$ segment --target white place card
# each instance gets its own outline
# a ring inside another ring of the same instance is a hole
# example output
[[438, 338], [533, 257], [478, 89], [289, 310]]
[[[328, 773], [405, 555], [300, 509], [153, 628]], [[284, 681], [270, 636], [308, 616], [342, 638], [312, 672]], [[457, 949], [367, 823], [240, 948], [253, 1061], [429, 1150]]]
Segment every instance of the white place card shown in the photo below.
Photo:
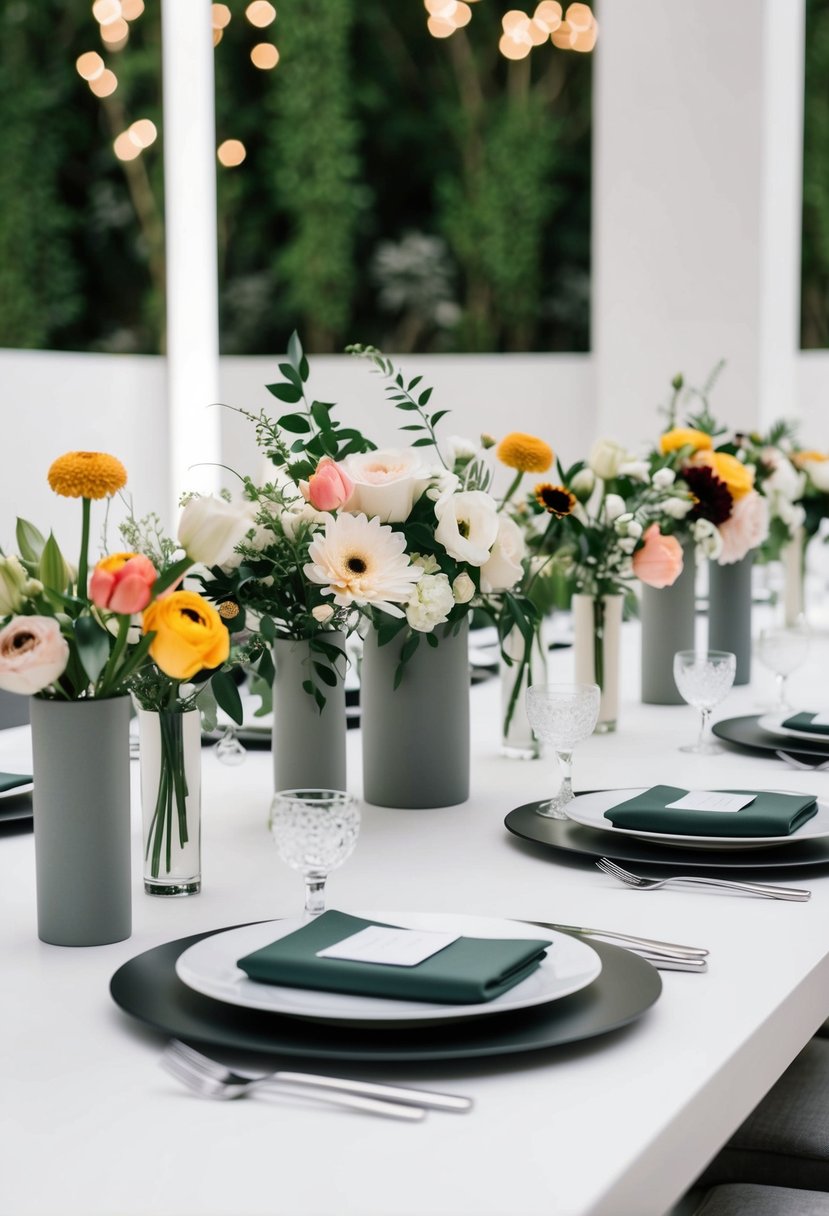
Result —
[[730, 794], [717, 791], [691, 790], [681, 798], [671, 803], [666, 804], [666, 809], [672, 809], [729, 813], [737, 812], [755, 801], [756, 794]]
[[370, 926], [315, 953], [317, 957], [409, 967], [414, 966], [444, 949], [458, 939], [461, 935], [428, 931], [409, 930], [397, 927]]

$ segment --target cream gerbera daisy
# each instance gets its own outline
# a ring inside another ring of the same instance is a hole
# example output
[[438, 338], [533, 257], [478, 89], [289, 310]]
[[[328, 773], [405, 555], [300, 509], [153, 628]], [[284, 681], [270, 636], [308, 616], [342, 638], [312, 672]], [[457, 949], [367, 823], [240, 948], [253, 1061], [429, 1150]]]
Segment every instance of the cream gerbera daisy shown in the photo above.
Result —
[[415, 584], [424, 573], [421, 567], [412, 565], [405, 551], [405, 537], [375, 517], [370, 520], [363, 514], [341, 513], [327, 519], [324, 534], [316, 534], [309, 547], [310, 562], [303, 568], [306, 575], [313, 583], [324, 585], [323, 594], [333, 596], [334, 603], [342, 607], [360, 606], [370, 604], [394, 616], [402, 617], [404, 613], [393, 605], [409, 601]]

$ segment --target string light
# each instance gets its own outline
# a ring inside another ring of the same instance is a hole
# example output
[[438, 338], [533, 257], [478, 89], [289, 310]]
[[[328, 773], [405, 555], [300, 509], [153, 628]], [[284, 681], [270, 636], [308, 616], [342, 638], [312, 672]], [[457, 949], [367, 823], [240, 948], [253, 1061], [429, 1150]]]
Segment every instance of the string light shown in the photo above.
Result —
[[222, 30], [227, 27], [231, 19], [231, 12], [227, 5], [220, 3], [216, 3], [212, 5], [211, 14], [212, 24], [213, 30]]
[[275, 68], [279, 61], [279, 52], [275, 45], [268, 43], [259, 43], [253, 47], [250, 53], [251, 60], [255, 67], [261, 70], [267, 70]]
[[223, 29], [213, 29], [213, 44], [214, 48], [219, 45], [223, 37]]
[[108, 25], [122, 18], [122, 7], [121, 0], [96, 0], [92, 7], [92, 15], [99, 25], [104, 26]]
[[94, 79], [89, 81], [89, 88], [98, 98], [103, 98], [111, 95], [116, 90], [118, 83], [117, 78], [111, 70], [105, 69], [101, 74]]
[[105, 69], [104, 59], [96, 52], [90, 51], [80, 55], [76, 61], [76, 70], [81, 77], [88, 82], [98, 79], [103, 73]]
[[265, 28], [275, 20], [277, 15], [276, 10], [273, 5], [266, 0], [253, 0], [246, 9], [245, 14], [248, 21], [254, 26], [258, 28]]
[[499, 50], [508, 59], [515, 61], [527, 58], [534, 44], [530, 31], [531, 23], [529, 15], [519, 10], [510, 10], [502, 16], [502, 35], [499, 41]]
[[145, 7], [144, 0], [121, 0], [121, 14], [124, 19], [128, 21], [134, 21], [143, 14]]
[[113, 147], [116, 157], [122, 161], [130, 161], [136, 159], [141, 153], [141, 147], [132, 140], [129, 131], [125, 131], [118, 135], [113, 143]]
[[544, 28], [549, 35], [560, 26], [563, 18], [562, 7], [558, 0], [541, 0], [534, 13], [533, 21]]
[[109, 50], [119, 50], [127, 43], [129, 36], [129, 26], [121, 16], [114, 21], [101, 26], [100, 32], [102, 40]]
[[130, 139], [138, 148], [142, 150], [152, 145], [155, 141], [157, 137], [157, 129], [154, 123], [148, 119], [139, 119], [131, 124], [127, 133]]
[[472, 10], [464, 0], [424, 0], [424, 6], [429, 16], [427, 20], [427, 28], [432, 35], [437, 38], [444, 38], [448, 37], [457, 30], [468, 25], [472, 15]]
[[242, 163], [246, 157], [246, 150], [244, 145], [241, 141], [233, 139], [229, 139], [222, 142], [217, 149], [217, 156], [220, 163], [227, 168], [236, 167]]

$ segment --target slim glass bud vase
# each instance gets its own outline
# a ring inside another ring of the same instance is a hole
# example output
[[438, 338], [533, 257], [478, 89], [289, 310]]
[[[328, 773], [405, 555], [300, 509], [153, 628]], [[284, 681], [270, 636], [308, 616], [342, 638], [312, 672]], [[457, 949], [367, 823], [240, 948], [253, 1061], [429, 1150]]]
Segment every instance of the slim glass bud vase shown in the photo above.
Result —
[[143, 825], [144, 889], [147, 894], [165, 896], [183, 896], [198, 893], [201, 888], [200, 820], [201, 816], [201, 721], [198, 710], [182, 712], [158, 712], [139, 709], [141, 794]]
[[594, 733], [608, 733], [616, 730], [618, 714], [620, 647], [620, 637], [623, 607], [623, 596], [619, 594], [596, 597], [585, 594], [575, 594], [572, 599], [574, 633], [575, 681], [582, 684], [597, 683], [601, 691], [600, 710]]
[[517, 627], [513, 628], [504, 640], [503, 649], [512, 661], [511, 665], [506, 662], [502, 654], [498, 657], [501, 686], [501, 754], [511, 759], [537, 759], [540, 754], [540, 745], [528, 721], [526, 707], [526, 690], [530, 685], [545, 683], [547, 679], [547, 663], [542, 633], [543, 621], [535, 634], [528, 663], [524, 664], [525, 646], [524, 639]]

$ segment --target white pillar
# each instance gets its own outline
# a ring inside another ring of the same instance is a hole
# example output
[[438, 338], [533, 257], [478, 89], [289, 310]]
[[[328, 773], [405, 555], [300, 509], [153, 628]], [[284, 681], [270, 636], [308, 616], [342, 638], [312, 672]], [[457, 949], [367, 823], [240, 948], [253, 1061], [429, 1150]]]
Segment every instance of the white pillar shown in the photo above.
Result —
[[600, 35], [595, 55], [594, 135], [593, 350], [596, 364], [599, 430], [638, 442], [657, 433], [656, 405], [667, 399], [671, 376], [681, 370], [689, 381], [700, 385], [720, 357], [728, 361], [713, 397], [714, 412], [731, 426], [749, 428], [797, 412], [796, 357], [799, 347], [799, 310], [804, 0], [693, 0], [605, 0], [599, 9]]
[[210, 0], [162, 0], [165, 206], [167, 289], [167, 349], [171, 498], [176, 519], [178, 497], [185, 489], [210, 491], [219, 485], [221, 419], [219, 408], [207, 408], [219, 401], [219, 361], [216, 196], [216, 144], [214, 110], [214, 67]]

